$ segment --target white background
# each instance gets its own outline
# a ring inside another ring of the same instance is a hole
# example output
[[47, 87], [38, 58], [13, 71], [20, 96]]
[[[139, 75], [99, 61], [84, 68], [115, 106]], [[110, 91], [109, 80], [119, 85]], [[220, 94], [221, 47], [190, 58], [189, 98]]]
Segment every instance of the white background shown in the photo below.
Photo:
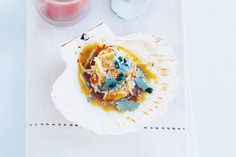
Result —
[[[197, 129], [199, 156], [204, 157], [214, 156], [219, 157], [235, 156], [236, 136], [236, 2], [233, 0], [200, 0], [196, 1], [192, 0], [185, 0], [184, 8], [186, 53], [188, 56], [188, 69], [192, 90], [192, 97], [194, 113]], [[26, 3], [22, 0], [1, 0], [0, 3], [0, 93], [0, 157], [24, 157], [24, 94], [25, 76], [26, 28]]]

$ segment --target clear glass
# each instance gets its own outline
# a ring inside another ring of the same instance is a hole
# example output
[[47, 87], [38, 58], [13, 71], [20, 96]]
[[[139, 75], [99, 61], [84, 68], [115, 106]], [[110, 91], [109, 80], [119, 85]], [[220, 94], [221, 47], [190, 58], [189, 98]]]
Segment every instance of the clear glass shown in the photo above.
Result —
[[90, 4], [90, 0], [34, 0], [36, 1], [36, 5], [38, 9], [39, 12], [44, 19], [50, 23], [56, 25], [66, 25], [73, 24], [80, 20], [87, 12], [89, 8]]

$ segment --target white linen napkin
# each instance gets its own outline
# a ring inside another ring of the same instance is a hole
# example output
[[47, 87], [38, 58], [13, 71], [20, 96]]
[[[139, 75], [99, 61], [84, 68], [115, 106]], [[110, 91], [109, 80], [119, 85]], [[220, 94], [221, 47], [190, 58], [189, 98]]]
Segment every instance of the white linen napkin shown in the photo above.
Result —
[[[92, 1], [90, 11], [87, 16], [78, 23], [69, 27], [56, 27], [51, 25], [44, 21], [38, 13], [36, 8], [32, 0], [28, 0], [27, 25], [27, 61], [26, 126], [26, 155], [29, 157], [88, 157], [98, 156], [105, 157], [120, 157], [124, 156], [147, 157], [157, 156], [164, 157], [176, 157], [193, 156], [193, 150], [194, 136], [190, 112], [191, 108], [188, 102], [187, 87], [186, 83], [183, 47], [182, 12], [182, 0], [160, 0], [152, 2], [147, 12], [141, 16], [133, 20], [122, 20], [113, 13], [109, 7], [108, 0]], [[58, 76], [63, 72], [65, 65], [60, 57], [59, 46], [61, 43], [76, 35], [82, 33], [102, 19], [117, 35], [122, 35], [136, 32], [140, 32], [159, 35], [170, 42], [173, 46], [177, 55], [180, 71], [180, 78], [178, 90], [174, 102], [170, 104], [168, 113], [151, 126], [146, 126], [141, 132], [117, 136], [99, 136], [65, 120], [61, 114], [55, 108], [50, 97], [50, 93], [52, 85]]]

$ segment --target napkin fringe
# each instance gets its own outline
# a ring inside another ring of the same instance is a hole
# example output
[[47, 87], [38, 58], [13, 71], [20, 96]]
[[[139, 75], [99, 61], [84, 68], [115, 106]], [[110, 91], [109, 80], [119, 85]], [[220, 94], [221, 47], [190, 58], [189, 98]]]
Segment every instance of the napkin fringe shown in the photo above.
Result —
[[[48, 127], [46, 126], [55, 127], [79, 127], [79, 125], [78, 124], [68, 123], [27, 123], [27, 127]], [[166, 130], [179, 131], [183, 131], [187, 129], [184, 127], [178, 127], [162, 126], [145, 126], [144, 129], [147, 130]]]

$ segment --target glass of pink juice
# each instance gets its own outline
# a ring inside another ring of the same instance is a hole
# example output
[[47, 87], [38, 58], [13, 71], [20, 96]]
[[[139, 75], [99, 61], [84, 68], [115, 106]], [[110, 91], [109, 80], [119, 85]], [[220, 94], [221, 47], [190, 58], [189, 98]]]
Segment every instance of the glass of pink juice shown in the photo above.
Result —
[[61, 25], [72, 24], [76, 22], [80, 19], [85, 15], [89, 8], [90, 2], [90, 0], [36, 0], [36, 3], [38, 10], [42, 17], [50, 23], [58, 25]]

